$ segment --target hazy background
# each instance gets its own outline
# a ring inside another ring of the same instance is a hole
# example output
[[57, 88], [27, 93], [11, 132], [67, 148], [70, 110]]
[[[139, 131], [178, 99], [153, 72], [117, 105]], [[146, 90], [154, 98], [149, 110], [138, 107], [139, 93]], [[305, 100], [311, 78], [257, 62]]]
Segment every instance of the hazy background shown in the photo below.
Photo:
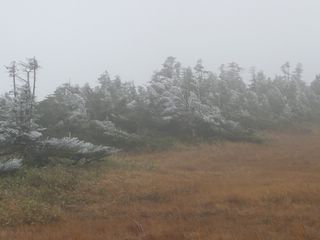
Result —
[[[306, 81], [311, 81], [316, 73], [320, 73], [320, 17], [319, 13], [320, 1], [316, 0], [173, 0], [30, 0], [0, 0], [0, 66], [4, 65], [13, 60], [22, 60], [26, 57], [36, 56], [43, 67], [39, 73], [39, 92], [40, 98], [50, 93], [59, 85], [71, 79], [71, 83], [86, 83], [95, 84], [97, 77], [106, 69], [113, 75], [119, 74], [123, 80], [133, 80], [138, 84], [142, 84], [149, 80], [154, 69], [158, 69], [167, 56], [173, 55], [185, 65], [194, 65], [197, 59], [202, 58], [206, 67], [215, 71], [220, 64], [235, 61], [247, 70], [253, 65], [271, 75], [277, 74], [280, 65], [288, 60], [293, 64], [302, 61], [305, 71], [304, 76]], [[8, 90], [11, 84], [3, 67], [0, 71], [0, 93]]]

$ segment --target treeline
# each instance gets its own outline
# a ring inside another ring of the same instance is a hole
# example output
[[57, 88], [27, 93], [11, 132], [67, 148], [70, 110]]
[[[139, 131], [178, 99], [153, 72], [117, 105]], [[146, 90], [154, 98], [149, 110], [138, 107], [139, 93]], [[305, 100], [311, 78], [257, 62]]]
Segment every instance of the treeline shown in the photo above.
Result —
[[320, 74], [308, 86], [302, 79], [303, 69], [301, 63], [292, 68], [288, 62], [281, 66], [281, 73], [273, 78], [267, 76], [261, 71], [252, 70], [250, 82], [246, 84], [241, 76], [242, 70], [238, 64], [232, 63], [221, 66], [218, 73], [206, 70], [200, 59], [194, 67], [184, 67], [173, 57], [168, 57], [159, 71], [155, 71], [150, 81], [144, 86], [135, 86], [133, 82], [122, 82], [119, 76], [112, 77], [106, 72], [99, 77], [97, 86], [92, 87], [88, 84], [80, 86], [67, 83], [57, 88], [54, 93], [39, 102], [35, 101], [38, 64], [35, 58], [17, 64], [14, 62], [6, 68], [13, 83], [13, 90], [0, 98], [0, 155], [13, 155], [18, 152], [25, 159], [44, 161], [44, 155], [61, 155], [61, 149], [64, 157], [76, 156], [77, 160], [100, 153], [98, 155], [115, 152], [114, 148], [106, 148], [99, 145], [110, 145], [119, 148], [134, 148], [147, 146], [151, 143], [155, 145], [161, 144], [161, 139], [173, 138], [186, 139], [222, 138], [233, 139], [250, 139], [255, 129], [273, 128], [297, 123], [318, 121], [320, 117]]
[[141, 137], [160, 136], [170, 136], [182, 138], [205, 137], [246, 138], [254, 129], [269, 128], [306, 121], [317, 121], [320, 117], [320, 75], [308, 86], [302, 79], [302, 65], [298, 64], [292, 70], [289, 62], [281, 66], [281, 73], [273, 78], [268, 77], [261, 71], [252, 70], [250, 83], [246, 84], [240, 75], [242, 70], [235, 62], [221, 66], [218, 74], [205, 69], [200, 59], [193, 68], [184, 67], [173, 57], [168, 57], [159, 71], [154, 72], [151, 80], [144, 86], [135, 86], [133, 82], [122, 82], [119, 76], [113, 78], [106, 72], [101, 75], [96, 87], [91, 87], [87, 84], [81, 87], [76, 85], [65, 84], [57, 88], [54, 94], [49, 96], [38, 104], [39, 123], [45, 127], [48, 135], [65, 136], [67, 132], [74, 136], [99, 143], [105, 143], [119, 145], [128, 145], [137, 143]]

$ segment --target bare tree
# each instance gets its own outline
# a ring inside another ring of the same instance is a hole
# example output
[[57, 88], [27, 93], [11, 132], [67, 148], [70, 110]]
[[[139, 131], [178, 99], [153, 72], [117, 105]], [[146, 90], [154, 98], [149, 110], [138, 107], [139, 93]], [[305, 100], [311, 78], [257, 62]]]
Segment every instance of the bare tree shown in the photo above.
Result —
[[[20, 62], [20, 66], [22, 67], [23, 72], [27, 73], [26, 74], [26, 79], [24, 79], [20, 77], [18, 78], [26, 82], [27, 86], [26, 90], [27, 92], [28, 97], [30, 98], [29, 101], [28, 115], [30, 115], [30, 119], [32, 119], [33, 115], [34, 104], [35, 100], [36, 89], [37, 71], [39, 69], [39, 65], [38, 62], [34, 56], [33, 58], [29, 58], [26, 62]], [[31, 85], [30, 76], [31, 72], [33, 76], [33, 82], [31, 87]], [[32, 92], [31, 90], [32, 87]]]
[[16, 63], [14, 60], [9, 66], [5, 66], [5, 67], [7, 70], [9, 74], [9, 77], [11, 77], [13, 82], [13, 92], [15, 98], [17, 93], [16, 88], [16, 82], [17, 70]]
[[38, 63], [38, 62], [34, 56], [31, 60], [30, 58], [28, 62], [30, 68], [33, 73], [33, 89], [32, 93], [33, 99], [35, 98], [36, 82], [37, 75], [37, 71], [40, 67]]

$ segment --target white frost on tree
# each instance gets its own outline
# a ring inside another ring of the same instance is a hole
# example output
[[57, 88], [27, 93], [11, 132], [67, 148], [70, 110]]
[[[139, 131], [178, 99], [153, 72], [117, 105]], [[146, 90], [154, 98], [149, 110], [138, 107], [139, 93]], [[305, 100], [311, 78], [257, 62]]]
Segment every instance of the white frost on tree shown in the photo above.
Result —
[[0, 163], [0, 173], [9, 172], [16, 170], [22, 167], [23, 163], [22, 159], [17, 159], [13, 158], [15, 159], [11, 159], [1, 162]]
[[43, 141], [44, 144], [46, 149], [59, 151], [63, 151], [70, 152], [74, 154], [88, 155], [93, 154], [102, 154], [109, 155], [114, 153], [118, 151], [118, 150], [112, 147], [97, 145], [83, 141], [82, 141], [77, 138], [72, 138], [66, 137], [61, 139], [55, 138], [51, 138]]

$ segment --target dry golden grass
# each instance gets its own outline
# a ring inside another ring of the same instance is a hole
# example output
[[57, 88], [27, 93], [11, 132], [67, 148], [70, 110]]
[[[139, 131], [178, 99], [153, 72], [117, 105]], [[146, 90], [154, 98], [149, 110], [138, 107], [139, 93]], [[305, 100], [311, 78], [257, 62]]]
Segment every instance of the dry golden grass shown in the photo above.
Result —
[[113, 159], [120, 167], [107, 167], [101, 179], [94, 186], [84, 186], [79, 192], [86, 196], [86, 201], [69, 207], [63, 214], [62, 220], [54, 224], [44, 225], [20, 226], [0, 230], [0, 239], [43, 240], [83, 240], [87, 239], [102, 240], [110, 239], [145, 240], [167, 239], [180, 240], [186, 239], [257, 240], [279, 239], [284, 240], [320, 239], [320, 133], [316, 131], [312, 133], [268, 133], [269, 140], [266, 144], [236, 143], [224, 143], [213, 145], [186, 146], [165, 152], [145, 154], [120, 154]]

